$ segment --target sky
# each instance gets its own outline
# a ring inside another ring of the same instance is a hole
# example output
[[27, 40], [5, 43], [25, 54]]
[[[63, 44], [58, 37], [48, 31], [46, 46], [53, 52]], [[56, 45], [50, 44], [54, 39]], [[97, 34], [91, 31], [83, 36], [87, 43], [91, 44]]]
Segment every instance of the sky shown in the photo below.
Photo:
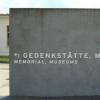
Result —
[[5, 13], [3, 14], [8, 13], [9, 13], [9, 8], [100, 8], [100, 0], [0, 0], [0, 12], [1, 14]]

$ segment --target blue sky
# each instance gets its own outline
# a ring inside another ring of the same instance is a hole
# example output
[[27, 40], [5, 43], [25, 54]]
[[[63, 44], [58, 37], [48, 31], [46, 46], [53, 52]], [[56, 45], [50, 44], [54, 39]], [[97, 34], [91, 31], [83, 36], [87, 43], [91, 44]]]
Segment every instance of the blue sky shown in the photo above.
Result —
[[0, 13], [9, 13], [9, 8], [100, 8], [100, 0], [0, 0]]

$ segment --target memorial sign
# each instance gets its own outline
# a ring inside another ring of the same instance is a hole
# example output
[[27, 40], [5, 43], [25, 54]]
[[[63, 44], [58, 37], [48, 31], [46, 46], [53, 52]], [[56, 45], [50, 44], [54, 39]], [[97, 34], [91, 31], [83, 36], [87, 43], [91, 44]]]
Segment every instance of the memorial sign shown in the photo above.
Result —
[[100, 95], [100, 10], [98, 9], [11, 9], [10, 12], [10, 94], [13, 96], [73, 96]]

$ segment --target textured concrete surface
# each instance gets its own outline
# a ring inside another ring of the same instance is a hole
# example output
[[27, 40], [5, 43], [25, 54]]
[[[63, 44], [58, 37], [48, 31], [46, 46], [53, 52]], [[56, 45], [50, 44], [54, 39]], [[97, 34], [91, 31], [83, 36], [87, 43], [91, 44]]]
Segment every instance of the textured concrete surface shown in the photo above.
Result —
[[24, 97], [16, 96], [12, 97], [10, 96], [8, 97], [4, 97], [0, 98], [0, 100], [100, 100], [100, 96], [79, 96], [77, 97], [78, 96], [74, 97], [76, 96], [70, 97], [72, 96], [66, 97]]
[[36, 52], [65, 52], [69, 51], [76, 52], [74, 51], [83, 52], [88, 52], [89, 54], [93, 54], [100, 51], [100, 10], [86, 9], [12, 9], [10, 15], [10, 24], [11, 28], [10, 37], [10, 74], [11, 78], [10, 87], [10, 91], [12, 96], [73, 96], [94, 95], [100, 95], [100, 61], [95, 59], [87, 60], [89, 59], [79, 59], [78, 58], [79, 62], [77, 65], [73, 64], [72, 65], [68, 64], [69, 65], [63, 64], [64, 65], [51, 64], [53, 65], [48, 64], [44, 65], [40, 64], [33, 65], [35, 64], [14, 64], [13, 62], [15, 58], [14, 53]]
[[9, 94], [9, 64], [4, 64], [0, 63], [0, 96], [8, 96]]

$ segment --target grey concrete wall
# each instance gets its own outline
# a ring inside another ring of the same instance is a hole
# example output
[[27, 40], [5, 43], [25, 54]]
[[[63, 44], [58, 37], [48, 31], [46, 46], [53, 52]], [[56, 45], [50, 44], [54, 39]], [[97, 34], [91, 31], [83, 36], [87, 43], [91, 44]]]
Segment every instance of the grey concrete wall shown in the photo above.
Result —
[[14, 64], [14, 58], [15, 60], [14, 53], [16, 53], [33, 52], [66, 52], [70, 51], [75, 52], [87, 52], [91, 55], [92, 55], [96, 52], [100, 52], [100, 10], [86, 9], [11, 9], [10, 16], [10, 32], [11, 30], [10, 39], [10, 91], [11, 95], [16, 96], [72, 96], [93, 95], [100, 95], [100, 61], [96, 59], [78, 59], [80, 63], [76, 64], [45, 64], [47, 65], [41, 64]]

